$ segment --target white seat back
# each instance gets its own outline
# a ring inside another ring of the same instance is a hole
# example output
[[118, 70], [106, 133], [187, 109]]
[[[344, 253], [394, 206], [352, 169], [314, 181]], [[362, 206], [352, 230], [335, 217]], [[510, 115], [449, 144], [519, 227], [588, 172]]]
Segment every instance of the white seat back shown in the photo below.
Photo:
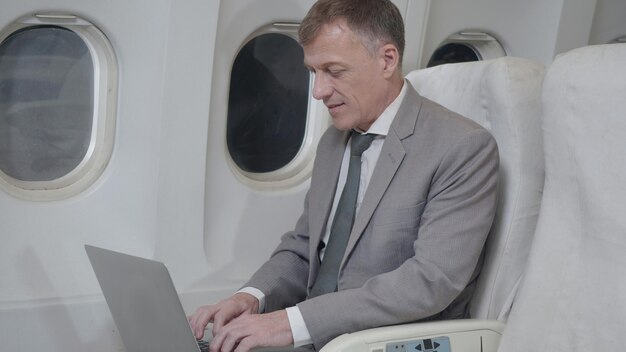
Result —
[[500, 351], [622, 351], [626, 344], [622, 336], [626, 329], [626, 43], [579, 48], [558, 57], [548, 69], [543, 89], [544, 131], [546, 166], [546, 179], [541, 211], [527, 270], [502, 340]]
[[497, 141], [500, 154], [500, 185], [499, 201], [496, 219], [487, 244], [484, 265], [471, 306], [471, 313], [473, 318], [506, 319], [518, 283], [526, 264], [529, 250], [536, 224], [544, 178], [540, 116], [540, 92], [545, 69], [541, 63], [523, 59], [506, 57], [493, 60], [439, 66], [409, 73], [407, 78], [423, 96], [436, 102], [479, 123], [490, 131]]

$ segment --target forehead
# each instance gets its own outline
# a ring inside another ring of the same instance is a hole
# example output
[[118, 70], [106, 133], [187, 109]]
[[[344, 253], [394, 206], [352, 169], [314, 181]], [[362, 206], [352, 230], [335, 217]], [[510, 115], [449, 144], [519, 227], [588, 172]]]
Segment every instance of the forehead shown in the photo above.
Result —
[[365, 49], [359, 36], [351, 30], [343, 20], [339, 20], [328, 24], [324, 24], [311, 42], [303, 46], [304, 54], [304, 62], [306, 66], [313, 67], [327, 64], [331, 62], [347, 62], [354, 61]]

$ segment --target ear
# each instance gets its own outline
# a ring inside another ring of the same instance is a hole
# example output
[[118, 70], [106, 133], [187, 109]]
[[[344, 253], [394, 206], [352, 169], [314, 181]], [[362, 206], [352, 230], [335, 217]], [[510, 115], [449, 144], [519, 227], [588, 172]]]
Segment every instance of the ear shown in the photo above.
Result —
[[383, 66], [383, 73], [386, 79], [392, 76], [399, 70], [400, 64], [400, 56], [398, 50], [395, 45], [388, 43], [380, 47], [380, 53]]

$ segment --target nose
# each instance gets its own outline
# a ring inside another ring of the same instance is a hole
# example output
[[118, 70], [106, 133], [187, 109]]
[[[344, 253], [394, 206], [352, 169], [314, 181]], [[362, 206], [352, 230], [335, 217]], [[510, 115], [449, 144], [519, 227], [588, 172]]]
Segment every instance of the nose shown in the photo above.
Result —
[[333, 90], [332, 86], [330, 82], [324, 73], [314, 73], [314, 83], [312, 93], [313, 97], [318, 100], [323, 100], [331, 95]]

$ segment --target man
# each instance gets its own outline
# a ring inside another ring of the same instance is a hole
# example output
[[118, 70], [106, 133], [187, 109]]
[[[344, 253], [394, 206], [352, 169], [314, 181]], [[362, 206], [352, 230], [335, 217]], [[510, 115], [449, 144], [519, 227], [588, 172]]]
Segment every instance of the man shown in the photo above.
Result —
[[[388, 0], [319, 0], [303, 20], [299, 32], [305, 64], [315, 75], [312, 97], [324, 101], [334, 121], [320, 141], [304, 211], [293, 232], [286, 233], [273, 255], [254, 275], [241, 291], [215, 305], [201, 307], [188, 319], [197, 338], [201, 338], [208, 323], [213, 322], [212, 351], [246, 351], [257, 346], [312, 345], [318, 349], [338, 335], [368, 328], [422, 320], [463, 318], [468, 316], [468, 305], [481, 264], [482, 249], [495, 213], [498, 163], [497, 147], [491, 135], [476, 124], [418, 95], [402, 76], [400, 64], [404, 47], [404, 29], [399, 10]], [[360, 146], [353, 141], [365, 139], [366, 133], [372, 145]], [[342, 230], [347, 221], [348, 231], [343, 244], [339, 245]], [[343, 200], [353, 193], [356, 200]], [[360, 156], [355, 150], [366, 148]]]

